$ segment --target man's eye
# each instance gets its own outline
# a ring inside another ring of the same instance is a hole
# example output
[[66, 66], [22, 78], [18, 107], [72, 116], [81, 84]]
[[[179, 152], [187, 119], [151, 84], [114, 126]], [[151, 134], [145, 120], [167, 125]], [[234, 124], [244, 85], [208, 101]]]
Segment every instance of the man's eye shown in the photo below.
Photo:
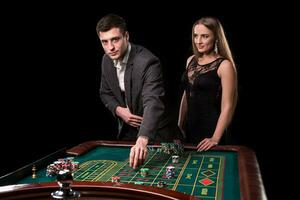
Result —
[[114, 41], [114, 43], [119, 41], [121, 39], [118, 37], [116, 39], [115, 37], [112, 41], [113, 43]]

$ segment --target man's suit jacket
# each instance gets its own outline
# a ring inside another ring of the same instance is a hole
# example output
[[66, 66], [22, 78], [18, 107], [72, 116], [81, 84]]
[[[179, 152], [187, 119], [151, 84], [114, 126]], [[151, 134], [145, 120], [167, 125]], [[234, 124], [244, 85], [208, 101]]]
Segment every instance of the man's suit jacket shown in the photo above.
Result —
[[[170, 128], [169, 119], [165, 114], [165, 93], [162, 72], [160, 60], [148, 50], [142, 46], [131, 44], [131, 50], [126, 67], [124, 79], [125, 91], [125, 96], [128, 107], [131, 113], [137, 115], [142, 116], [143, 120], [138, 130], [136, 130], [137, 136], [146, 136], [153, 140], [157, 134], [160, 138], [172, 137], [172, 133], [168, 133], [173, 130]], [[116, 118], [115, 111], [117, 106], [127, 107], [122, 96], [117, 76], [116, 69], [112, 60], [106, 55], [104, 55], [102, 61], [102, 70], [100, 92], [101, 99], [104, 104], [112, 113]], [[121, 133], [121, 129], [123, 124], [119, 118], [119, 134]]]

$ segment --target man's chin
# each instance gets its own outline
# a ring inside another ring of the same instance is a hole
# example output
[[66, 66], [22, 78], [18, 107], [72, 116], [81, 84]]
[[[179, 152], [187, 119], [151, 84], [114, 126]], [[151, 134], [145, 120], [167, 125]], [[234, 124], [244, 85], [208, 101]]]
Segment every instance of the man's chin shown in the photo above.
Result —
[[118, 55], [113, 55], [115, 56], [109, 55], [109, 57], [113, 60], [118, 60], [120, 56]]

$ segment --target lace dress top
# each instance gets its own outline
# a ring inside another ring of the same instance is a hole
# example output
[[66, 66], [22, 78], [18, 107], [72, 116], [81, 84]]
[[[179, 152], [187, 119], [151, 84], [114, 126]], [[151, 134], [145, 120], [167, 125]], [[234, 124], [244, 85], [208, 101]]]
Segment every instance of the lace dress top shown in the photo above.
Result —
[[186, 133], [187, 138], [187, 142], [192, 143], [198, 144], [201, 140], [207, 137], [212, 137], [215, 129], [220, 112], [222, 90], [221, 85], [221, 81], [217, 73], [219, 67], [224, 58], [219, 58], [209, 63], [202, 65], [200, 65], [194, 57], [189, 63], [187, 68], [182, 77], [182, 81], [184, 88], [186, 92], [188, 109], [184, 128]]

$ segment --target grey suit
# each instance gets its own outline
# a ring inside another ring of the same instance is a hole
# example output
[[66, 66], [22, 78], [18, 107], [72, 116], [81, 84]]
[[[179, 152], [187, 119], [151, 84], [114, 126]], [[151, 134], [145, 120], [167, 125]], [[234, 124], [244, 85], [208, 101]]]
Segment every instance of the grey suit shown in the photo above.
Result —
[[[164, 103], [165, 94], [160, 60], [148, 50], [141, 46], [131, 44], [131, 50], [126, 67], [124, 80], [125, 88], [125, 96], [128, 107], [132, 114], [138, 115], [143, 117], [143, 120], [139, 129], [136, 129], [130, 126], [131, 133], [134, 132], [134, 137], [141, 136], [146, 136], [153, 140], [155, 139], [161, 141], [174, 139], [174, 133], [176, 132], [170, 123], [170, 120], [165, 111], [165, 101]], [[112, 60], [106, 55], [104, 55], [102, 61], [102, 70], [100, 92], [100, 96], [103, 103], [116, 118], [115, 111], [117, 106], [126, 107], [119, 85], [115, 67]], [[119, 118], [119, 132], [118, 137], [122, 139], [122, 134], [128, 134], [126, 133], [121, 133], [125, 123]]]

